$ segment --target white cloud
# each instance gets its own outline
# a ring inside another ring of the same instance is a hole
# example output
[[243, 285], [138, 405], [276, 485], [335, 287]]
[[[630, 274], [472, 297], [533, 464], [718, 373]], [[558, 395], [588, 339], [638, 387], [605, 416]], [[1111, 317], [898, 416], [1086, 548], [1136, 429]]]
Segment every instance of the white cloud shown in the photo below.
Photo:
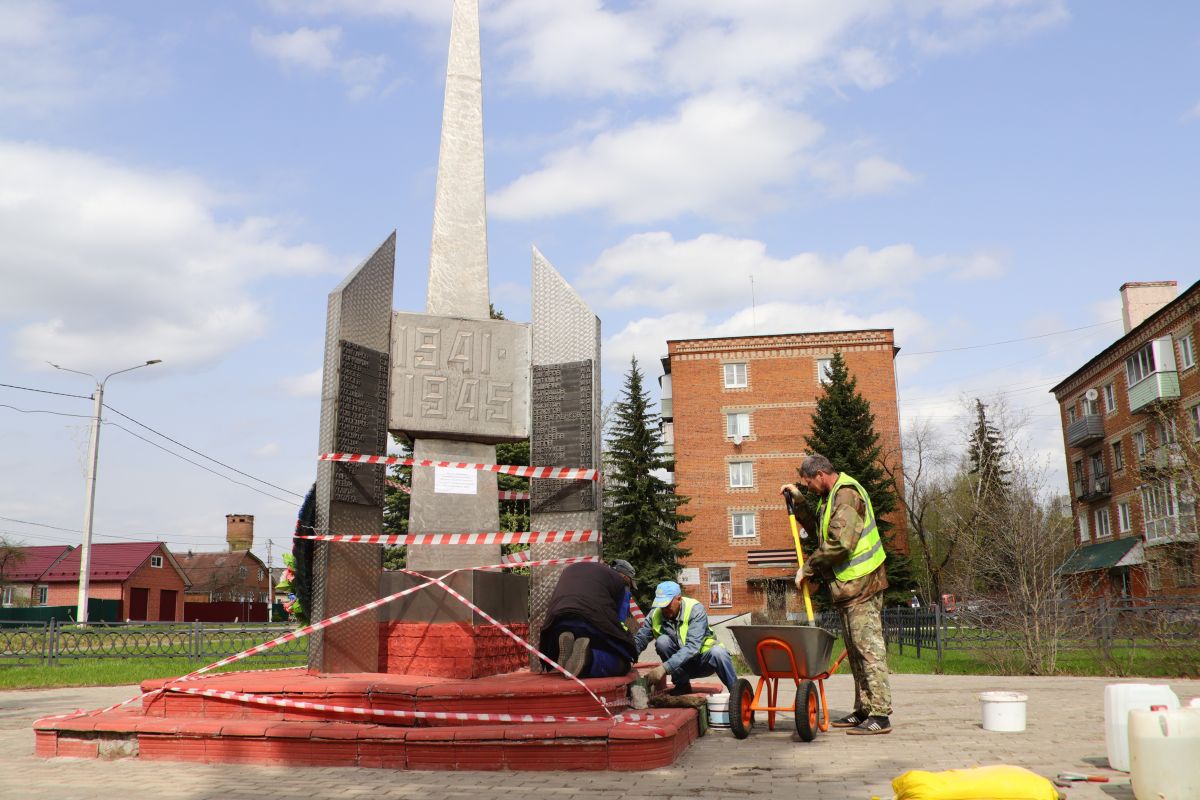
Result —
[[359, 100], [373, 93], [387, 65], [386, 57], [361, 55], [339, 57], [337, 53], [343, 37], [341, 27], [332, 26], [318, 29], [303, 27], [291, 32], [269, 34], [256, 29], [251, 34], [251, 44], [256, 51], [273, 59], [286, 68], [297, 67], [317, 72], [335, 72], [345, 84], [351, 99]]
[[95, 101], [135, 97], [157, 89], [164, 83], [163, 71], [143, 40], [131, 37], [99, 15], [69, 14], [62, 5], [45, 0], [0, 0], [0, 113], [42, 116], [75, 109]]
[[969, 258], [964, 265], [954, 271], [952, 277], [960, 281], [991, 279], [1003, 276], [1007, 271], [1007, 265], [998, 254], [990, 253], [979, 253]]
[[270, 458], [280, 453], [281, 449], [278, 443], [270, 442], [258, 448], [253, 451], [254, 455], [261, 458]]
[[434, 2], [430, 0], [268, 0], [268, 4], [276, 13], [318, 16], [344, 15], [356, 17], [414, 18], [433, 23], [450, 23], [450, 2]]
[[625, 222], [651, 221], [692, 213], [726, 217], [750, 213], [771, 203], [772, 191], [786, 185], [803, 167], [805, 150], [819, 138], [822, 128], [806, 115], [769, 104], [754, 96], [718, 93], [688, 99], [672, 117], [637, 123], [624, 129], [597, 135], [588, 145], [563, 149], [547, 157], [544, 168], [521, 177], [489, 198], [489, 210], [501, 218], [526, 219], [601, 209], [614, 219]]
[[1071, 18], [1065, 0], [923, 0], [907, 7], [914, 18], [909, 38], [919, 50], [933, 56], [979, 49], [996, 41], [1014, 41], [1067, 22]]
[[254, 281], [268, 276], [306, 274], [335, 268], [334, 260], [320, 246], [288, 244], [281, 226], [273, 220], [253, 217], [224, 221], [231, 213], [217, 193], [192, 176], [141, 170], [77, 151], [0, 141], [0, 240], [5, 244], [0, 250], [0, 320], [18, 326], [9, 343], [17, 356], [34, 365], [47, 359], [102, 369], [105, 365], [122, 366], [149, 358], [161, 358], [175, 366], [208, 363], [262, 332], [265, 316], [248, 289]]
[[310, 372], [300, 375], [287, 377], [280, 382], [280, 386], [284, 392], [291, 396], [299, 397], [314, 396], [319, 396], [322, 385], [322, 368], [318, 368]]
[[898, 186], [914, 182], [917, 178], [902, 166], [878, 156], [871, 156], [857, 160], [852, 167], [848, 168], [839, 161], [833, 160], [819, 162], [812, 168], [813, 176], [826, 184], [827, 191], [833, 196], [844, 196], [882, 194]]
[[980, 257], [922, 256], [912, 244], [897, 244], [873, 250], [860, 245], [833, 259], [811, 251], [781, 258], [769, 254], [764, 242], [715, 234], [705, 234], [690, 240], [678, 241], [668, 232], [653, 232], [634, 235], [602, 253], [580, 278], [580, 286], [603, 305], [625, 307], [723, 309], [733, 302], [750, 299], [750, 276], [754, 275], [758, 298], [788, 299], [821, 299], [887, 286], [893, 293], [907, 291], [922, 278], [941, 271], [966, 268]]

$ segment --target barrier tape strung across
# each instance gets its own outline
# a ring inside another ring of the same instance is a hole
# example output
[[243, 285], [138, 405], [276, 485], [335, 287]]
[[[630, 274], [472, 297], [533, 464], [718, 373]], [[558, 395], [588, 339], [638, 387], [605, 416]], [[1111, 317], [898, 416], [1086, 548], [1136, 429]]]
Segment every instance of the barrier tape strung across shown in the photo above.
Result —
[[406, 494], [411, 494], [411, 489], [403, 484], [388, 477], [385, 481], [387, 485], [400, 491]]
[[319, 460], [350, 463], [385, 465], [428, 466], [486, 471], [525, 477], [580, 480], [598, 480], [599, 470], [588, 468], [549, 467], [510, 465], [503, 465], [424, 460], [394, 456], [381, 456], [339, 453], [327, 453], [319, 456]]
[[531, 498], [529, 492], [523, 491], [499, 491], [498, 496], [499, 500], [527, 501]]
[[459, 545], [482, 544], [521, 544], [555, 542], [601, 542], [601, 531], [583, 530], [579, 531], [542, 531], [473, 533], [348, 535], [342, 534], [298, 535], [294, 538], [311, 540], [396, 545]]
[[[527, 501], [531, 498], [529, 492], [523, 491], [515, 491], [503, 490], [498, 492], [498, 499], [502, 501]], [[398, 490], [406, 494], [411, 494], [411, 488], [393, 479], [389, 478], [385, 482], [389, 486]]]
[[629, 609], [631, 614], [639, 623], [644, 624], [646, 623], [646, 617], [638, 605], [635, 599], [631, 596], [629, 602]]
[[262, 705], [291, 708], [337, 714], [410, 719], [528, 723], [573, 722], [603, 722], [612, 721], [633, 723], [664, 718], [651, 714], [621, 714], [607, 717], [593, 716], [512, 714], [502, 713], [418, 711], [368, 708], [325, 704], [239, 692], [181, 687], [170, 687], [172, 692], [237, 701]]

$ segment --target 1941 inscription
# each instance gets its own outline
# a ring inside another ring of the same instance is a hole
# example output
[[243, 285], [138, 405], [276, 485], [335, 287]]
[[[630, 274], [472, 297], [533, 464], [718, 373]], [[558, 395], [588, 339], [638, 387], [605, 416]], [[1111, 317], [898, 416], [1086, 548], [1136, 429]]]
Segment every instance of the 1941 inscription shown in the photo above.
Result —
[[[387, 443], [387, 428], [389, 355], [344, 340], [339, 342], [341, 348], [336, 412], [335, 451], [348, 453], [384, 454]], [[382, 466], [335, 463], [333, 493], [333, 501], [379, 506], [383, 505], [386, 468]]]
[[[586, 360], [554, 365], [534, 366], [532, 378], [532, 431], [531, 461], [538, 466], [569, 467], [594, 467], [593, 436], [594, 415], [593, 396], [593, 361]], [[591, 511], [596, 507], [594, 481], [535, 479], [531, 481], [531, 509], [534, 513]]]

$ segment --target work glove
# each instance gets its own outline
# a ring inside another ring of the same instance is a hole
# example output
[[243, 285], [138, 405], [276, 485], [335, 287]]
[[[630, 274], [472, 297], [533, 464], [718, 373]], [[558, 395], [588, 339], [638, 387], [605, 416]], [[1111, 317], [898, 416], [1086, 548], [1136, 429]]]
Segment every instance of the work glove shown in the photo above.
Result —
[[799, 501], [801, 494], [800, 488], [794, 484], [785, 484], [780, 487], [780, 494], [786, 494], [790, 495], [794, 503]]
[[656, 684], [660, 682], [665, 678], [666, 674], [665, 666], [659, 665], [646, 673], [646, 677], [649, 683]]

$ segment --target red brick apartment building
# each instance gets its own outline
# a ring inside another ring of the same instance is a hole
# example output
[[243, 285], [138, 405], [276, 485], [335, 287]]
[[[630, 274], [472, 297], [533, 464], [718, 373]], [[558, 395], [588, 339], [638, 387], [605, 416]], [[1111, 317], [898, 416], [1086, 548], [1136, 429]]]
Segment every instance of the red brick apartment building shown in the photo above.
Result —
[[[894, 366], [895, 348], [892, 329], [680, 340], [669, 341], [661, 378], [663, 430], [668, 449], [674, 451], [676, 492], [690, 499], [681, 511], [694, 518], [682, 527], [690, 553], [680, 579], [686, 593], [704, 602], [717, 619], [750, 611], [804, 614], [791, 582], [797, 562], [785, 506], [777, 490], [781, 484], [795, 481], [799, 464], [807, 454], [804, 436], [810, 432], [824, 373], [834, 353], [840, 350], [861, 392], [871, 405], [884, 453], [901, 452]], [[890, 514], [892, 537], [898, 549], [907, 552], [907, 536], [902, 512]]]
[[1200, 281], [1177, 296], [1176, 281], [1127, 283], [1120, 288], [1126, 333], [1051, 390], [1060, 404], [1078, 547], [1060, 568], [1060, 573], [1074, 576], [1080, 593], [1116, 596], [1200, 596], [1200, 549], [1197, 525], [1194, 477], [1200, 465], [1200, 373], [1197, 346], [1200, 335]]

